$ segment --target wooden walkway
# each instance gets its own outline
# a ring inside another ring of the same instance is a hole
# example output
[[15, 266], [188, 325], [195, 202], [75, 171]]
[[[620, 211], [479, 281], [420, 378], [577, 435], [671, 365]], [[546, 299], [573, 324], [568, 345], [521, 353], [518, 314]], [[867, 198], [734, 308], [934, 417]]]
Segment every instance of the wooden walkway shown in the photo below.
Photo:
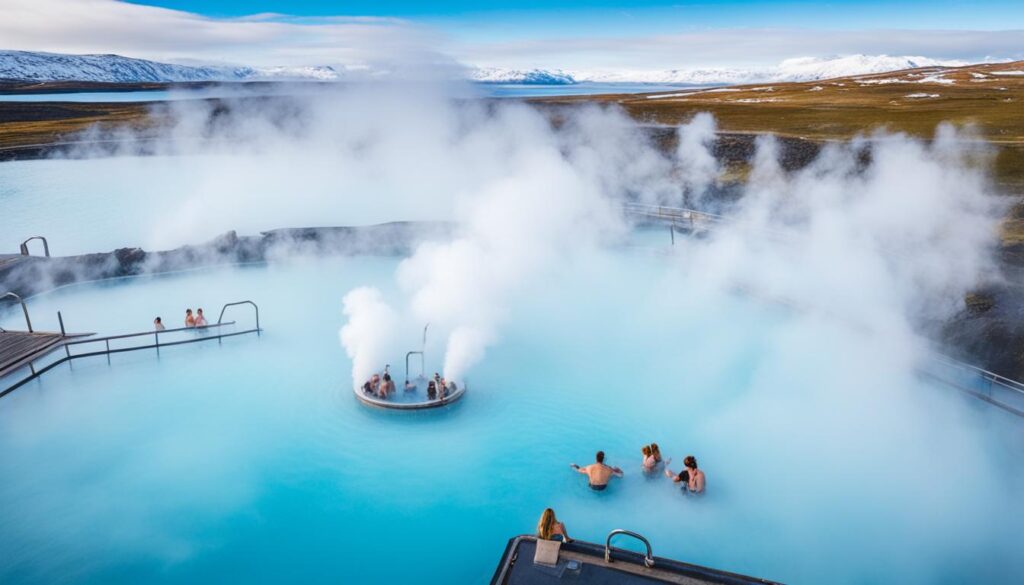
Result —
[[0, 377], [22, 366], [31, 360], [41, 356], [61, 346], [66, 338], [59, 333], [39, 332], [32, 333], [21, 331], [0, 331]]

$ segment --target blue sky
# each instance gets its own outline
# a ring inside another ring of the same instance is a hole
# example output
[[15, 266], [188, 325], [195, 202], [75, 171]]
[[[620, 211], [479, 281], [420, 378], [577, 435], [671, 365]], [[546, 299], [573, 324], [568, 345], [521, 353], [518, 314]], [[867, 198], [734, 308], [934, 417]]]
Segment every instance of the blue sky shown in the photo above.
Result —
[[[634, 30], [639, 27], [654, 33], [680, 28], [808, 26], [827, 29], [876, 28], [922, 29], [935, 28], [992, 30], [1024, 27], [1024, 0], [995, 0], [967, 2], [956, 0], [833, 0], [828, 2], [763, 0], [652, 0], [633, 2], [618, 0], [531, 0], [516, 2], [486, 0], [474, 1], [450, 0], [423, 2], [412, 1], [262, 0], [135, 0], [135, 3], [164, 7], [217, 17], [236, 17], [261, 13], [314, 17], [337, 16], [368, 16], [395, 17], [454, 27], [469, 23], [505, 23], [555, 30], [563, 34], [584, 31], [618, 35], [622, 29]], [[520, 34], [529, 35], [531, 30], [521, 30]]]
[[0, 0], [0, 48], [75, 53], [111, 53], [170, 62], [259, 65], [340, 65], [345, 67], [456, 66], [622, 71], [771, 66], [795, 57], [828, 57], [859, 54], [909, 56], [970, 62], [1024, 58], [1024, 0], [964, 2], [957, 0], [830, 0], [685, 0], [630, 2], [619, 0], [570, 0], [521, 2], [444, 0], [436, 2], [299, 0]]

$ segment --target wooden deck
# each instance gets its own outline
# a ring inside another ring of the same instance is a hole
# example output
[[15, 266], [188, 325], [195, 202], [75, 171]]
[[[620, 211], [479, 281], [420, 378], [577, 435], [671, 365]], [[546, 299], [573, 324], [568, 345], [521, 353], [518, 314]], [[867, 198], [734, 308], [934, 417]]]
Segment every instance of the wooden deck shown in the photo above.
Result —
[[41, 356], [59, 347], [66, 338], [59, 333], [39, 332], [32, 333], [21, 331], [0, 331], [0, 377], [11, 371], [22, 366], [30, 360]]

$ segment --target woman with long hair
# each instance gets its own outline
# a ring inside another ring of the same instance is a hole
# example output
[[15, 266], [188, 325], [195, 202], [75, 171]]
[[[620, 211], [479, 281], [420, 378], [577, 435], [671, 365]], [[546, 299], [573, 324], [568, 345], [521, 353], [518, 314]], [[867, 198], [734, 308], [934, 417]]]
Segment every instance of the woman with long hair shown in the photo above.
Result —
[[652, 447], [648, 445], [642, 447], [643, 460], [642, 461], [642, 467], [645, 472], [650, 472], [654, 471], [657, 465], [657, 461], [654, 456]]
[[554, 540], [556, 536], [560, 536], [563, 542], [570, 542], [571, 540], [566, 531], [564, 524], [558, 521], [553, 508], [546, 508], [542, 514], [538, 523], [537, 530], [537, 538], [544, 540]]

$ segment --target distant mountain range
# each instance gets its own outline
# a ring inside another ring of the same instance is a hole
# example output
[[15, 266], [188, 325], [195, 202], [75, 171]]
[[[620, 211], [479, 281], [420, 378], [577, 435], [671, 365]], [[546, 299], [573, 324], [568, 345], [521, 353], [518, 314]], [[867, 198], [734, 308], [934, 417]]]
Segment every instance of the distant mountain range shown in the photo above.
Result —
[[[581, 83], [626, 83], [720, 85], [771, 82], [804, 81], [878, 73], [929, 66], [959, 66], [967, 64], [959, 61], [943, 61], [921, 57], [912, 57], [855, 55], [829, 58], [799, 58], [786, 60], [774, 67], [756, 68], [713, 68], [642, 71], [576, 71], [533, 69], [477, 68], [468, 70], [468, 78], [475, 82], [541, 85], [569, 85]], [[39, 81], [76, 81], [116, 83], [205, 82], [280, 80], [336, 81], [350, 78], [350, 71], [328, 66], [292, 67], [202, 66], [169, 64], [114, 55], [75, 55], [5, 50], [0, 52], [0, 79]], [[360, 71], [359, 76], [367, 76], [367, 71]]]
[[0, 52], [0, 79], [39, 81], [80, 81], [113, 83], [243, 81], [300, 79], [330, 81], [339, 79], [343, 76], [332, 67], [232, 67], [175, 65], [114, 55], [75, 55], [4, 50]]

